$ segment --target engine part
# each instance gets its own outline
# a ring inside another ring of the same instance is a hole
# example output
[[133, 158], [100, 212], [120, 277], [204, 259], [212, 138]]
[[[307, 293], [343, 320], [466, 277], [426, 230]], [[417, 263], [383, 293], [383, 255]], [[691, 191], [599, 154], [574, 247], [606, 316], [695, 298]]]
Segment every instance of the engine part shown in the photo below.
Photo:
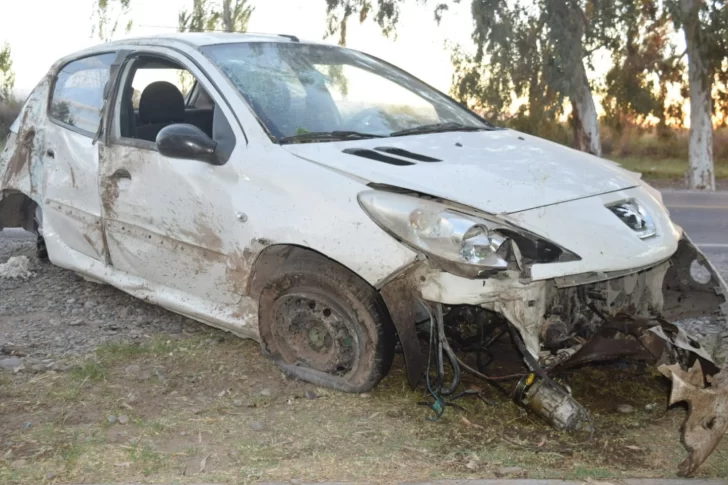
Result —
[[531, 373], [519, 380], [514, 393], [514, 401], [535, 414], [557, 429], [569, 432], [582, 431], [593, 432], [593, 427], [587, 410], [572, 397], [567, 391], [552, 380], [539, 377], [535, 373]]

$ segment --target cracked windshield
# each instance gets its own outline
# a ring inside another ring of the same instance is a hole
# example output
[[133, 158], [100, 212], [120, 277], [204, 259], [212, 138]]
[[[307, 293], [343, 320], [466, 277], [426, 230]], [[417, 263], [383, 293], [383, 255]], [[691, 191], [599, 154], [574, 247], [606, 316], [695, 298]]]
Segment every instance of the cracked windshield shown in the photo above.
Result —
[[485, 124], [454, 102], [405, 73], [362, 53], [329, 46], [304, 45], [275, 43], [247, 43], [206, 46], [202, 50], [220, 66], [255, 112], [258, 118], [272, 136], [279, 140], [310, 133], [355, 132], [365, 135], [387, 136], [400, 131], [421, 127], [448, 124], [475, 129], [486, 129]]

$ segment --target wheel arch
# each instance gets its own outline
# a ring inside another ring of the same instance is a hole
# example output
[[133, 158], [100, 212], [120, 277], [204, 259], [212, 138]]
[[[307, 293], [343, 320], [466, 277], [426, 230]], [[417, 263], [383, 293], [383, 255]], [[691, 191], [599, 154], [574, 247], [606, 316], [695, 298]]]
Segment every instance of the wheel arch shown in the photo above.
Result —
[[346, 265], [316, 250], [309, 247], [299, 245], [282, 243], [284, 244], [275, 244], [265, 247], [256, 257], [252, 265], [248, 282], [248, 294], [251, 298], [258, 299], [262, 290], [266, 283], [274, 279], [282, 273], [281, 269], [287, 260], [295, 258], [319, 258], [337, 264], [362, 279], [356, 272]]
[[414, 388], [418, 383], [424, 371], [424, 362], [416, 332], [414, 317], [411, 311], [413, 301], [416, 296], [415, 291], [408, 282], [408, 278], [396, 278], [381, 289], [376, 288], [350, 268], [318, 251], [307, 247], [290, 244], [276, 244], [267, 247], [259, 253], [252, 266], [248, 286], [248, 295], [257, 301], [266, 283], [275, 279], [283, 273], [282, 269], [289, 258], [305, 257], [310, 258], [317, 258], [337, 264], [357, 276], [376, 291], [389, 318], [392, 323], [403, 352], [409, 383]]
[[37, 228], [35, 218], [35, 214], [38, 204], [30, 197], [26, 194], [22, 192], [14, 190], [5, 190], [0, 193], [0, 229], [7, 228], [22, 228], [30, 232], [35, 232]]

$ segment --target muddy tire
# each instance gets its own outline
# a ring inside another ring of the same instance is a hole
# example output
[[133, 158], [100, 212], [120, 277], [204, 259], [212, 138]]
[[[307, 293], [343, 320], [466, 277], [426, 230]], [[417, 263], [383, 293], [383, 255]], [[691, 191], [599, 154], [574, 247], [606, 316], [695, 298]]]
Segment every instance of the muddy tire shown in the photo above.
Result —
[[342, 266], [315, 253], [306, 252], [285, 260], [261, 291], [259, 301], [259, 325], [263, 352], [275, 361], [286, 374], [322, 386], [348, 392], [364, 392], [370, 390], [388, 373], [392, 363], [396, 340], [394, 328], [385, 305], [377, 291], [356, 275]]

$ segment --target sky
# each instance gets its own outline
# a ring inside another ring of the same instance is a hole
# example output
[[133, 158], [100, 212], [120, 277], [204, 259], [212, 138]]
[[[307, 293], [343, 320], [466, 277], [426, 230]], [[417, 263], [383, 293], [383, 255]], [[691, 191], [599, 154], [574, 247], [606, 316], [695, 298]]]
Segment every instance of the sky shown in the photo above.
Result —
[[[11, 46], [18, 94], [28, 94], [56, 60], [75, 51], [97, 44], [97, 40], [91, 38], [91, 16], [93, 0], [0, 0], [4, 3], [0, 20], [0, 44], [7, 40]], [[385, 38], [374, 21], [369, 20], [360, 26], [357, 18], [350, 21], [347, 39], [348, 47], [363, 51], [381, 58], [402, 68], [444, 92], [449, 90], [452, 73], [450, 54], [445, 45], [446, 41], [470, 45], [471, 22], [468, 1], [448, 12], [440, 28], [435, 23], [431, 7], [408, 5], [403, 8], [396, 39]], [[326, 27], [325, 0], [254, 0], [255, 9], [249, 25], [249, 32], [292, 34], [307, 40], [322, 40]], [[131, 0], [133, 28], [128, 36], [138, 36], [176, 31], [179, 10], [192, 6], [192, 0]], [[121, 34], [116, 37], [121, 39], [127, 35]], [[334, 44], [337, 39], [327, 39]]]

